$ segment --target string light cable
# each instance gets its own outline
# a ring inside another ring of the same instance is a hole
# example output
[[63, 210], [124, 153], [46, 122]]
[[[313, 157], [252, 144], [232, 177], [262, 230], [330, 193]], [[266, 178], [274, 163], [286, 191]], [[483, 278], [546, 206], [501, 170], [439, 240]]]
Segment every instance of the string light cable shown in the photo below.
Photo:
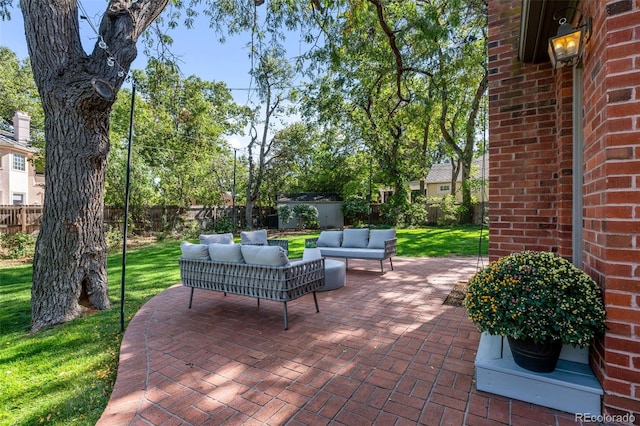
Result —
[[106, 62], [109, 67], [117, 67], [118, 71], [117, 73], [118, 77], [125, 77], [126, 72], [123, 66], [116, 60], [114, 55], [111, 52], [109, 48], [102, 35], [100, 34], [95, 25], [90, 18], [81, 0], [78, 0], [78, 7], [82, 13], [79, 18], [86, 20], [91, 30], [95, 33], [98, 40], [98, 46], [105, 52], [107, 56], [107, 60]]

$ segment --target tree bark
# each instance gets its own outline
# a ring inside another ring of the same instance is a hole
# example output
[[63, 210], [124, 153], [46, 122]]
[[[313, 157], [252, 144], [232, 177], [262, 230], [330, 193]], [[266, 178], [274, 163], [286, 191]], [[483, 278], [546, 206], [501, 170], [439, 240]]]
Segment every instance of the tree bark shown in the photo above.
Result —
[[32, 298], [32, 331], [71, 320], [80, 315], [88, 308], [109, 309], [106, 264], [106, 244], [103, 227], [104, 176], [109, 149], [109, 116], [115, 97], [136, 55], [135, 41], [165, 7], [169, 0], [143, 0], [136, 2], [111, 0], [101, 22], [99, 39], [91, 56], [85, 53], [80, 42], [77, 0], [21, 0], [28, 46], [35, 80], [40, 94], [45, 115], [46, 160], [45, 175], [45, 197], [41, 230], [37, 240], [33, 266]]

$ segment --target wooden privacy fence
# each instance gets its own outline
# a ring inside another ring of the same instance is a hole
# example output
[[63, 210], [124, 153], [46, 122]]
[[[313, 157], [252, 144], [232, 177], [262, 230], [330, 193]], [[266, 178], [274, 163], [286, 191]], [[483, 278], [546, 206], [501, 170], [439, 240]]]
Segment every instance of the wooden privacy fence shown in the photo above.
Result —
[[[130, 209], [130, 223], [133, 227], [133, 233], [163, 232], [177, 229], [192, 221], [197, 221], [199, 227], [204, 230], [214, 230], [221, 220], [230, 226], [233, 215], [233, 207], [229, 206], [220, 207], [216, 206], [193, 206], [189, 208], [183, 208], [175, 206], [154, 206], [150, 207], [134, 207]], [[0, 232], [11, 234], [19, 232], [31, 233], [39, 231], [42, 219], [43, 209], [42, 205], [0, 205]], [[252, 212], [253, 228], [264, 228], [277, 229], [278, 225], [277, 210], [272, 207], [255, 207]], [[124, 208], [104, 206], [104, 221], [105, 225], [122, 229], [124, 221]], [[236, 229], [246, 229], [245, 206], [236, 206]], [[435, 224], [443, 213], [439, 206], [432, 205], [428, 207], [428, 224]], [[474, 224], [481, 224], [486, 216], [485, 211], [487, 203], [474, 206]], [[372, 204], [371, 224], [376, 225], [385, 223], [378, 204]], [[357, 219], [361, 223], [368, 223], [369, 215], [363, 215]], [[354, 224], [344, 223], [349, 226]]]
[[0, 232], [12, 234], [20, 232], [31, 233], [39, 230], [42, 219], [42, 205], [20, 205], [16, 206], [12, 205], [4, 206], [0, 205]]
[[[129, 216], [130, 224], [134, 233], [160, 232], [177, 229], [189, 222], [196, 221], [201, 229], [208, 230], [215, 229], [217, 224], [224, 220], [225, 224], [232, 225], [233, 207], [201, 206], [193, 206], [189, 208], [183, 208], [175, 206], [154, 206], [150, 207], [130, 207]], [[31, 233], [39, 231], [42, 220], [43, 209], [42, 205], [0, 205], [0, 232], [11, 234], [19, 232]], [[255, 207], [253, 211], [253, 227], [278, 228], [276, 209], [270, 207]], [[124, 221], [124, 208], [104, 206], [104, 224], [108, 226], [122, 229]], [[245, 206], [236, 206], [236, 229], [245, 229]]]

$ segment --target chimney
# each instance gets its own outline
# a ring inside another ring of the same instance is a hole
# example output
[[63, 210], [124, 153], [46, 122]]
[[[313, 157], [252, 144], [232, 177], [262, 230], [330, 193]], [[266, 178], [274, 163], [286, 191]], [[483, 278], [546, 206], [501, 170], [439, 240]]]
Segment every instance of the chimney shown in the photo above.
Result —
[[14, 136], [15, 140], [20, 143], [28, 144], [30, 139], [30, 117], [27, 113], [20, 111], [16, 111], [13, 118]]

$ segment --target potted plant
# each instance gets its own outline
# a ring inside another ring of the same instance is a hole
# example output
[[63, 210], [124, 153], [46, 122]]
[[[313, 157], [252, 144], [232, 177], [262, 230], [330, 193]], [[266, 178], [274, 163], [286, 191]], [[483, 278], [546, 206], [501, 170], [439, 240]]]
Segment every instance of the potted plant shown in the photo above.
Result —
[[554, 371], [563, 343], [584, 347], [589, 345], [595, 335], [605, 331], [605, 309], [600, 288], [587, 274], [564, 259], [548, 252], [525, 251], [507, 256], [490, 263], [485, 269], [476, 273], [469, 282], [464, 304], [471, 320], [475, 323], [480, 331], [507, 337], [516, 363], [524, 368], [541, 372]]

